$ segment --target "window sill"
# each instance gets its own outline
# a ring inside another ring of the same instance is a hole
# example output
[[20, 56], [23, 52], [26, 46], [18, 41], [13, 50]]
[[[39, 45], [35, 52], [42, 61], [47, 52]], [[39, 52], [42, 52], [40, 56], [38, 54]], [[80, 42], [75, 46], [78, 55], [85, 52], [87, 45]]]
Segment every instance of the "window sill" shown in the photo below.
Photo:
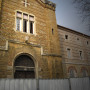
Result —
[[18, 30], [14, 31], [18, 33], [25, 34], [35, 36], [36, 36], [36, 34], [28, 33], [20, 31], [16, 31]]

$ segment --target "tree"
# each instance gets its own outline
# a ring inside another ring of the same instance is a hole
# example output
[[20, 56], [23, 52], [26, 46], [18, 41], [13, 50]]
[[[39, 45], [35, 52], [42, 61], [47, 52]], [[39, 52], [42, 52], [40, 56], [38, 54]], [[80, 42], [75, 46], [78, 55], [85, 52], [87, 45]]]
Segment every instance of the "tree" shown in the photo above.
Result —
[[87, 22], [89, 27], [89, 31], [90, 29], [90, 0], [73, 0], [74, 2], [73, 3], [77, 6], [79, 13], [82, 17], [82, 21], [85, 22]]

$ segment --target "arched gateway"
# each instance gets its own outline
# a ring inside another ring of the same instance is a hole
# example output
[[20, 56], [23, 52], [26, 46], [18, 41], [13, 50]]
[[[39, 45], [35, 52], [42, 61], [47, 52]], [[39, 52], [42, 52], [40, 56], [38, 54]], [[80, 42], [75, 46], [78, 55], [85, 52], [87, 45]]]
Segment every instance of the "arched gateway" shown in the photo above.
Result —
[[21, 56], [17, 57], [14, 63], [15, 72], [14, 73], [14, 78], [35, 78], [35, 66], [34, 62], [31, 57], [30, 57], [27, 55], [19, 55]]

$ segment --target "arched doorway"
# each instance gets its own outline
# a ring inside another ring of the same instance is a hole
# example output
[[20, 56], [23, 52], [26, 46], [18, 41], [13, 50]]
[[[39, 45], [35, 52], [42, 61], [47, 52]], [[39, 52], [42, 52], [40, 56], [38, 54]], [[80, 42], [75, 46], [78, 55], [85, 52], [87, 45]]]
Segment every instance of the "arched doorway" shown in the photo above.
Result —
[[35, 66], [34, 62], [31, 57], [30, 57], [27, 55], [19, 55], [21, 56], [17, 57], [14, 63], [14, 70], [15, 68], [14, 78], [35, 78]]

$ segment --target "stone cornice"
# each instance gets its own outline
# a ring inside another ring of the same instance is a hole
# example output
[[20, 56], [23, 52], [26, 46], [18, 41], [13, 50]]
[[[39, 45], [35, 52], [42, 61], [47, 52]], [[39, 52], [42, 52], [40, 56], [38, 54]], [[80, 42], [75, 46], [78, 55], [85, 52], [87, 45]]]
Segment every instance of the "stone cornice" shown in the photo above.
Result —
[[55, 54], [49, 53], [44, 53], [43, 47], [42, 46], [38, 44], [34, 44], [27, 41], [23, 42], [16, 40], [8, 40], [3, 38], [6, 42], [7, 43], [3, 46], [0, 46], [0, 50], [5, 51], [7, 51], [9, 46], [9, 43], [12, 43], [24, 45], [30, 45], [32, 47], [36, 47], [41, 49], [41, 55], [44, 56], [59, 57], [63, 57], [61, 55], [57, 54], [53, 53]]
[[9, 42], [19, 44], [25, 45], [29, 45], [35, 47], [41, 48], [41, 46], [36, 44], [25, 42], [21, 42], [17, 40], [9, 40]]
[[21, 42], [17, 40], [7, 40], [6, 43], [6, 45], [1, 47], [3, 48], [1, 49], [0, 50], [8, 50], [8, 42], [12, 43], [25, 45], [29, 45], [33, 47], [37, 47], [41, 49], [41, 54], [42, 56], [46, 56], [59, 57], [63, 57], [61, 55], [55, 54], [50, 53], [50, 54], [42, 52], [44, 51], [42, 46], [37, 44], [29, 43], [28, 41], [22, 42]]

